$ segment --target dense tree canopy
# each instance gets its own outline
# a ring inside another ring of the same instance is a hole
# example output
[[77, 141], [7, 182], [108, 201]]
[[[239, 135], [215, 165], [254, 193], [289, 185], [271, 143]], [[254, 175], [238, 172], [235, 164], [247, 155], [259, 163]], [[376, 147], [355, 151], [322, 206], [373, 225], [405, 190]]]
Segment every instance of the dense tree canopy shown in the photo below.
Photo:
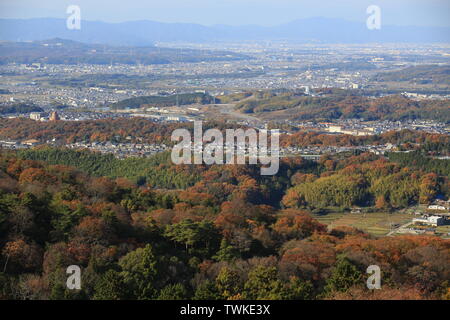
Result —
[[[450, 241], [431, 236], [406, 236], [375, 238], [350, 227], [329, 230], [313, 218], [308, 208], [334, 205], [343, 206], [374, 204], [385, 207], [401, 207], [413, 202], [427, 202], [437, 194], [448, 193], [446, 176], [405, 167], [376, 156], [364, 154], [339, 160], [331, 158], [318, 163], [297, 159], [286, 159], [281, 165], [280, 174], [275, 177], [261, 177], [256, 166], [206, 166], [197, 169], [198, 180], [193, 180], [182, 190], [156, 189], [144, 184], [139, 186], [123, 178], [89, 175], [81, 169], [88, 171], [79, 161], [79, 169], [59, 164], [18, 158], [16, 152], [3, 152], [0, 158], [0, 297], [4, 299], [309, 299], [364, 299], [370, 296], [365, 284], [367, 276], [365, 271], [369, 265], [379, 265], [382, 271], [382, 289], [372, 294], [378, 298], [441, 299], [448, 297]], [[66, 289], [66, 267], [78, 264], [82, 270], [82, 290]], [[169, 168], [180, 173], [190, 172], [188, 167]], [[333, 167], [324, 162], [333, 160]]]

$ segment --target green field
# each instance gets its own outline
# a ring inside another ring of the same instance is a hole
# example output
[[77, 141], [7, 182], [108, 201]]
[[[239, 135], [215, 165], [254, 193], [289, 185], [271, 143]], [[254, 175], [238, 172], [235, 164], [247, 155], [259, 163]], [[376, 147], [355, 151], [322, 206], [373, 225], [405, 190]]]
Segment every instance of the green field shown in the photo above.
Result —
[[440, 226], [436, 228], [436, 232], [440, 233], [442, 236], [442, 237], [446, 238], [450, 238], [449, 233], [450, 235], [450, 225], [443, 225], [445, 226]]
[[322, 223], [327, 225], [329, 229], [331, 229], [340, 226], [348, 226], [357, 228], [375, 236], [386, 236], [391, 230], [390, 228], [391, 224], [398, 224], [403, 225], [412, 220], [412, 216], [406, 213], [368, 213], [364, 214], [340, 213], [331, 213], [324, 215], [314, 215], [315, 219]]

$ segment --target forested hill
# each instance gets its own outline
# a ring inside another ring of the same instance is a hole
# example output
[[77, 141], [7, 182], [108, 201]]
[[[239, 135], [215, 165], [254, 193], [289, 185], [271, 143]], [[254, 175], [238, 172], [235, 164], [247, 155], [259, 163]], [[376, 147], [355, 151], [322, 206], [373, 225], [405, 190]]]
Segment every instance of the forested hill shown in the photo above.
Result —
[[[7, 119], [9, 118], [0, 118], [0, 139], [6, 139], [18, 141], [30, 139], [35, 139], [44, 142], [54, 139], [64, 144], [78, 142], [106, 142], [147, 143], [156, 144], [160, 143], [171, 144], [171, 136], [173, 131], [180, 128], [193, 130], [193, 123], [159, 123], [143, 118], [125, 118], [78, 121], [53, 121], [43, 122], [22, 118]], [[243, 127], [236, 125], [228, 124], [224, 122], [208, 122], [203, 125], [204, 130], [211, 128], [217, 128], [221, 130]]]
[[[450, 197], [449, 183], [449, 160], [435, 160], [403, 153], [397, 154], [393, 153], [389, 156], [394, 162], [388, 161], [383, 157], [368, 153], [357, 156], [348, 156], [343, 158], [339, 156], [323, 155], [319, 162], [313, 162], [301, 158], [293, 159], [282, 159], [279, 173], [271, 178], [259, 176], [258, 166], [235, 166], [238, 170], [242, 170], [261, 188], [258, 192], [246, 194], [255, 201], [276, 207], [287, 207], [309, 209], [325, 209], [329, 207], [350, 208], [354, 206], [368, 207], [383, 203], [382, 209], [400, 209], [421, 203], [429, 203], [437, 196]], [[131, 158], [123, 160], [116, 159], [109, 155], [103, 155], [89, 151], [41, 147], [35, 149], [19, 151], [16, 156], [20, 159], [45, 161], [50, 164], [73, 166], [91, 175], [115, 178], [124, 177], [137, 184], [166, 189], [198, 190], [197, 186], [201, 185], [200, 189], [207, 188], [204, 181], [205, 177], [214, 176], [223, 167], [218, 165], [208, 166], [178, 166], [171, 163], [169, 152], [144, 159]], [[233, 170], [233, 166], [227, 166], [218, 180], [230, 181], [233, 185], [236, 180], [226, 175], [229, 169]], [[213, 193], [221, 194], [219, 199], [226, 199], [232, 197], [232, 193], [228, 194], [226, 190], [217, 190]]]
[[440, 159], [433, 158], [426, 155], [419, 151], [412, 152], [408, 152], [394, 153], [389, 153], [388, 156], [391, 161], [399, 163], [403, 165], [429, 171], [433, 171], [439, 174], [444, 175], [450, 178], [450, 160]]
[[20, 159], [43, 161], [50, 164], [72, 166], [90, 175], [99, 177], [104, 176], [115, 178], [123, 177], [139, 185], [148, 185], [155, 188], [174, 189], [185, 189], [195, 184], [200, 179], [199, 170], [194, 167], [184, 170], [175, 170], [175, 167], [169, 165], [171, 160], [168, 152], [156, 155], [150, 158], [129, 158], [121, 160], [117, 159], [112, 155], [106, 155], [86, 150], [78, 150], [50, 148], [40, 148], [32, 150], [27, 150], [19, 151], [17, 155]]
[[[0, 158], [0, 299], [89, 299], [98, 300], [143, 299], [249, 300], [290, 299], [300, 300], [319, 299], [449, 299], [449, 241], [433, 236], [402, 236], [377, 238], [351, 227], [328, 228], [314, 219], [308, 208], [334, 204], [345, 206], [372, 200], [381, 211], [419, 201], [426, 204], [449, 183], [438, 176], [400, 166], [367, 154], [341, 160], [325, 158], [314, 166], [300, 159], [291, 159], [283, 163], [280, 175], [270, 179], [262, 179], [253, 166], [215, 166], [198, 168], [201, 180], [185, 190], [159, 190], [136, 186], [123, 178], [92, 177], [71, 167], [18, 158], [14, 152], [1, 152]], [[381, 290], [371, 291], [366, 289], [367, 267], [376, 264], [383, 269], [383, 284]], [[82, 289], [69, 291], [66, 286], [66, 268], [77, 264], [82, 270]], [[284, 208], [273, 207], [271, 196], [283, 191], [292, 184], [283, 200]], [[68, 153], [66, 158], [82, 167], [82, 162], [95, 157], [77, 160]], [[190, 168], [183, 166], [170, 168], [176, 172], [189, 172]], [[57, 158], [47, 154], [49, 160]]]
[[[0, 139], [19, 141], [34, 139], [44, 142], [54, 139], [64, 144], [78, 142], [107, 142], [146, 143], [154, 144], [163, 143], [170, 145], [172, 132], [177, 129], [184, 128], [193, 131], [193, 123], [181, 123], [161, 124], [142, 118], [125, 118], [101, 120], [71, 121], [42, 122], [21, 118], [9, 119], [0, 117]], [[445, 152], [450, 147], [450, 136], [442, 134], [433, 134], [410, 130], [386, 132], [380, 135], [367, 136], [333, 135], [310, 131], [299, 131], [289, 135], [281, 134], [280, 139], [281, 146], [297, 146], [302, 147], [310, 145], [315, 146], [356, 146], [392, 143], [397, 145], [406, 144], [412, 145], [417, 144], [426, 145], [429, 151], [438, 151]], [[206, 122], [203, 129], [216, 128], [223, 131], [227, 129], [246, 128], [242, 126], [222, 122]]]
[[0, 103], [0, 114], [19, 113], [39, 112], [43, 112], [44, 110], [38, 106], [37, 105], [24, 103], [6, 104]]
[[435, 84], [445, 84], [450, 85], [450, 66], [448, 65], [440, 66], [442, 65], [423, 65], [417, 66], [410, 67], [400, 70], [381, 73], [375, 76], [372, 80], [379, 81], [394, 81], [409, 82], [419, 84], [426, 84], [430, 83]]
[[392, 95], [375, 99], [353, 94], [349, 92], [330, 92], [321, 92], [316, 96], [306, 96], [295, 92], [273, 93], [275, 92], [257, 93], [237, 103], [236, 108], [243, 113], [257, 114], [265, 119], [278, 119], [328, 121], [339, 119], [389, 120], [403, 120], [424, 119], [450, 123], [450, 100], [427, 100], [415, 101], [400, 95]]
[[[200, 104], [210, 104], [214, 102], [214, 97], [206, 94], [200, 93], [193, 93], [189, 94], [180, 94], [164, 96], [146, 96], [127, 99], [113, 104], [109, 107], [115, 109], [138, 108], [146, 105], [154, 107], [164, 107], [177, 105], [188, 105], [197, 103]], [[221, 103], [217, 98], [216, 103]]]

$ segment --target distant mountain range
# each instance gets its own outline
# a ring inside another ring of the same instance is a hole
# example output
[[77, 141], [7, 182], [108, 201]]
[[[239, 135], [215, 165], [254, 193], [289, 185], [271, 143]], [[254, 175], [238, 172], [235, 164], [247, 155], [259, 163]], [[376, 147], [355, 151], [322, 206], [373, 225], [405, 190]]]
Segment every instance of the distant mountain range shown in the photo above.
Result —
[[38, 18], [34, 19], [0, 19], [0, 40], [17, 41], [43, 40], [53, 38], [61, 38], [90, 43], [96, 43], [120, 45], [150, 45], [158, 41], [167, 42], [179, 41], [188, 42], [202, 42], [252, 40], [287, 40], [299, 42], [318, 43], [373, 43], [404, 42], [421, 43], [450, 42], [450, 27], [416, 27], [382, 26], [381, 30], [368, 30], [364, 22], [353, 22], [340, 19], [316, 18], [297, 20], [290, 23], [272, 27], [250, 26], [228, 26], [224, 25], [206, 26], [197, 24], [177, 23], [163, 23], [151, 21], [137, 21], [118, 23], [109, 23], [94, 21], [82, 21], [80, 30], [70, 30], [66, 28], [66, 20], [53, 18]]

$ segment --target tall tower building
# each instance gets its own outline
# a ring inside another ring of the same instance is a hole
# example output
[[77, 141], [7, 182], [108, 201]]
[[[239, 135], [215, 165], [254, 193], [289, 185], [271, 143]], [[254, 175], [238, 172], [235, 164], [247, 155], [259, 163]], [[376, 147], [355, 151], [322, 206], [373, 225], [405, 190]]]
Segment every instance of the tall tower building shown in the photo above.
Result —
[[310, 87], [309, 86], [305, 86], [304, 89], [305, 94], [308, 95], [310, 94]]
[[51, 113], [50, 117], [50, 121], [55, 121], [60, 120], [60, 118], [57, 112], [55, 111]]

